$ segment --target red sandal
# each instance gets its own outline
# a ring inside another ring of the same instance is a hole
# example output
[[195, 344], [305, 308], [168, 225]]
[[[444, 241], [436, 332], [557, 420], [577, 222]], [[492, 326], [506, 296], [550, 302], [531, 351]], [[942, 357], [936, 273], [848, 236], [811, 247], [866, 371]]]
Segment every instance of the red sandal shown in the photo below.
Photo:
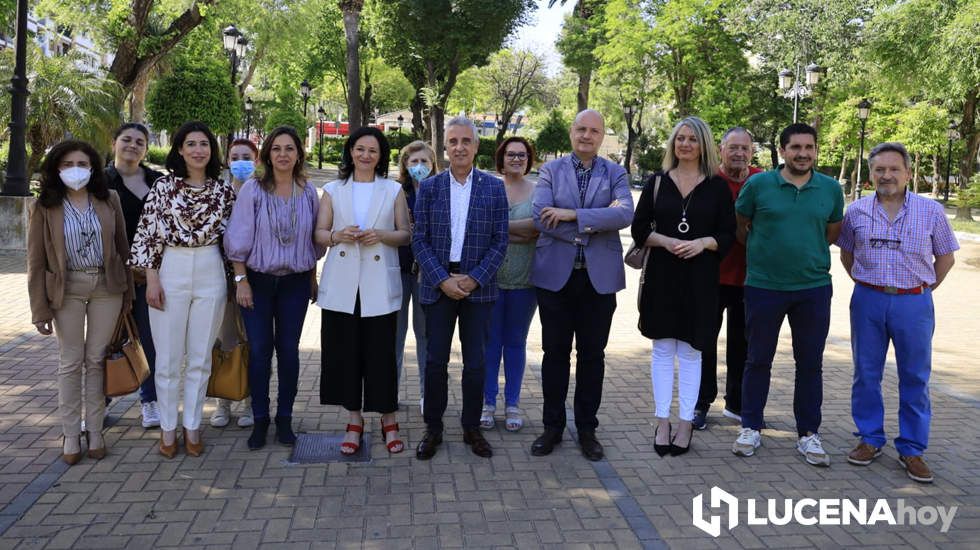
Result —
[[[404, 449], [404, 442], [398, 438], [386, 443], [387, 450], [391, 454], [401, 453]], [[383, 435], [389, 432], [399, 432], [399, 426], [398, 422], [385, 426], [382, 421], [382, 429]], [[393, 449], [397, 448], [397, 450]]]
[[342, 442], [340, 446], [341, 455], [353, 455], [359, 450], [363, 431], [363, 425], [346, 424], [346, 432], [354, 432], [358, 433], [358, 440], [356, 443], [348, 442]]

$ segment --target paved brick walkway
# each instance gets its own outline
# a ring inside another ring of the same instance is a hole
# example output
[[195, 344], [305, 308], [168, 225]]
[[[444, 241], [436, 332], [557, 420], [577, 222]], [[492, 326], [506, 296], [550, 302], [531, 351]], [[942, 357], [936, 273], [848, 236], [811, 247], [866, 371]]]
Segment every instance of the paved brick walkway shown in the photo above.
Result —
[[[390, 548], [475, 547], [690, 548], [833, 547], [840, 546], [977, 548], [980, 544], [980, 434], [975, 418], [980, 407], [980, 371], [976, 368], [980, 338], [980, 243], [965, 243], [957, 267], [935, 299], [938, 313], [932, 393], [934, 416], [929, 460], [938, 477], [931, 487], [908, 481], [897, 463], [893, 446], [870, 468], [848, 466], [843, 458], [853, 443], [849, 412], [850, 358], [847, 317], [850, 284], [835, 263], [836, 293], [825, 364], [824, 442], [834, 461], [830, 469], [808, 467], [795, 451], [792, 415], [792, 358], [786, 329], [777, 358], [764, 445], [755, 458], [739, 459], [729, 451], [737, 426], [713, 412], [709, 430], [695, 434], [693, 451], [681, 458], [658, 458], [652, 450], [652, 401], [648, 370], [650, 343], [636, 331], [636, 272], [629, 274], [630, 287], [621, 294], [610, 345], [599, 435], [607, 450], [607, 460], [589, 464], [568, 440], [549, 458], [531, 457], [528, 446], [540, 430], [540, 329], [535, 320], [529, 340], [529, 364], [521, 403], [530, 417], [521, 433], [487, 432], [496, 454], [490, 461], [473, 456], [462, 443], [456, 422], [447, 421], [447, 441], [432, 462], [415, 461], [411, 449], [422, 434], [413, 346], [408, 347], [399, 418], [409, 450], [389, 457], [378, 437], [373, 437], [372, 463], [307, 466], [288, 465], [288, 449], [274, 444], [252, 453], [245, 446], [247, 431], [233, 427], [205, 430], [206, 456], [165, 460], [154, 451], [159, 432], [141, 429], [134, 397], [114, 402], [107, 437], [110, 455], [99, 463], [88, 459], [69, 469], [60, 462], [60, 436], [56, 421], [56, 340], [36, 334], [29, 323], [23, 256], [0, 256], [0, 498], [0, 548], [230, 547], [349, 547]], [[692, 525], [692, 498], [715, 485], [741, 498], [888, 498], [892, 504], [960, 506], [951, 529], [944, 535], [937, 526], [745, 526], [745, 515], [735, 529], [714, 539]], [[340, 431], [346, 418], [335, 408], [318, 404], [320, 310], [311, 307], [302, 340], [302, 371], [294, 425], [300, 431]], [[896, 429], [897, 383], [892, 363], [884, 378], [888, 431]], [[459, 369], [453, 369], [449, 416], [459, 414]], [[371, 416], [367, 430], [378, 433], [377, 415]]]

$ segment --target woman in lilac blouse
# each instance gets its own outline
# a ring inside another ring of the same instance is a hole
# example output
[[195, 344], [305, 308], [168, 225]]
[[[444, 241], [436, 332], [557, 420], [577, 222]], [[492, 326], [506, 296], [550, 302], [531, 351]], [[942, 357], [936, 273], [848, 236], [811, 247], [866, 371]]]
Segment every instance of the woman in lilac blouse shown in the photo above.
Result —
[[254, 450], [264, 447], [270, 422], [269, 387], [273, 349], [277, 357], [278, 391], [276, 419], [276, 438], [282, 445], [293, 445], [296, 439], [291, 426], [292, 410], [297, 391], [299, 368], [299, 342], [314, 282], [315, 265], [319, 255], [314, 245], [313, 233], [319, 202], [315, 188], [307, 182], [304, 170], [305, 158], [301, 139], [292, 127], [282, 126], [273, 130], [264, 142], [259, 157], [264, 169], [261, 179], [250, 178], [239, 191], [224, 240], [225, 251], [234, 268], [237, 301], [240, 306], [249, 343], [249, 378], [254, 424], [248, 442], [249, 449]]

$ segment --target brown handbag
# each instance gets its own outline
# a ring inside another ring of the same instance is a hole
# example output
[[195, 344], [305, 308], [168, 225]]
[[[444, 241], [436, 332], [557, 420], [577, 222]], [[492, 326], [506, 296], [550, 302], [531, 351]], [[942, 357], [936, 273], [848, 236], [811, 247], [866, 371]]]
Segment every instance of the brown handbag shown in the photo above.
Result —
[[239, 401], [249, 396], [248, 374], [249, 354], [249, 347], [242, 320], [240, 311], [236, 305], [233, 315], [235, 322], [238, 339], [238, 343], [228, 351], [224, 350], [220, 340], [216, 341], [212, 351], [212, 367], [207, 389], [207, 396]]
[[[640, 269], [644, 271], [641, 275], [641, 286], [645, 274], [645, 270], [650, 250], [650, 248], [645, 246], [639, 247], [634, 241], [625, 254], [624, 261], [625, 265], [634, 269]], [[656, 178], [653, 193], [653, 200], [655, 204], [660, 185], [660, 174]], [[655, 222], [650, 222], [651, 230], [655, 230]]]
[[131, 311], [120, 315], [108, 349], [105, 360], [103, 389], [106, 397], [113, 397], [127, 395], [139, 389], [141, 384], [149, 377], [150, 371], [148, 363], [137, 333]]

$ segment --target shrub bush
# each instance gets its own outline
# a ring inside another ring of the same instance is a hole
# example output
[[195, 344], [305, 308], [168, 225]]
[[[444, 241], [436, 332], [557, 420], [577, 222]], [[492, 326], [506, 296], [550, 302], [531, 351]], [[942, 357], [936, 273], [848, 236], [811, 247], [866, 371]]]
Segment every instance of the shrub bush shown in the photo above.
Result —
[[165, 147], [151, 145], [148, 148], [146, 159], [148, 163], [161, 166], [165, 166], [166, 157], [169, 152], [169, 148]]

